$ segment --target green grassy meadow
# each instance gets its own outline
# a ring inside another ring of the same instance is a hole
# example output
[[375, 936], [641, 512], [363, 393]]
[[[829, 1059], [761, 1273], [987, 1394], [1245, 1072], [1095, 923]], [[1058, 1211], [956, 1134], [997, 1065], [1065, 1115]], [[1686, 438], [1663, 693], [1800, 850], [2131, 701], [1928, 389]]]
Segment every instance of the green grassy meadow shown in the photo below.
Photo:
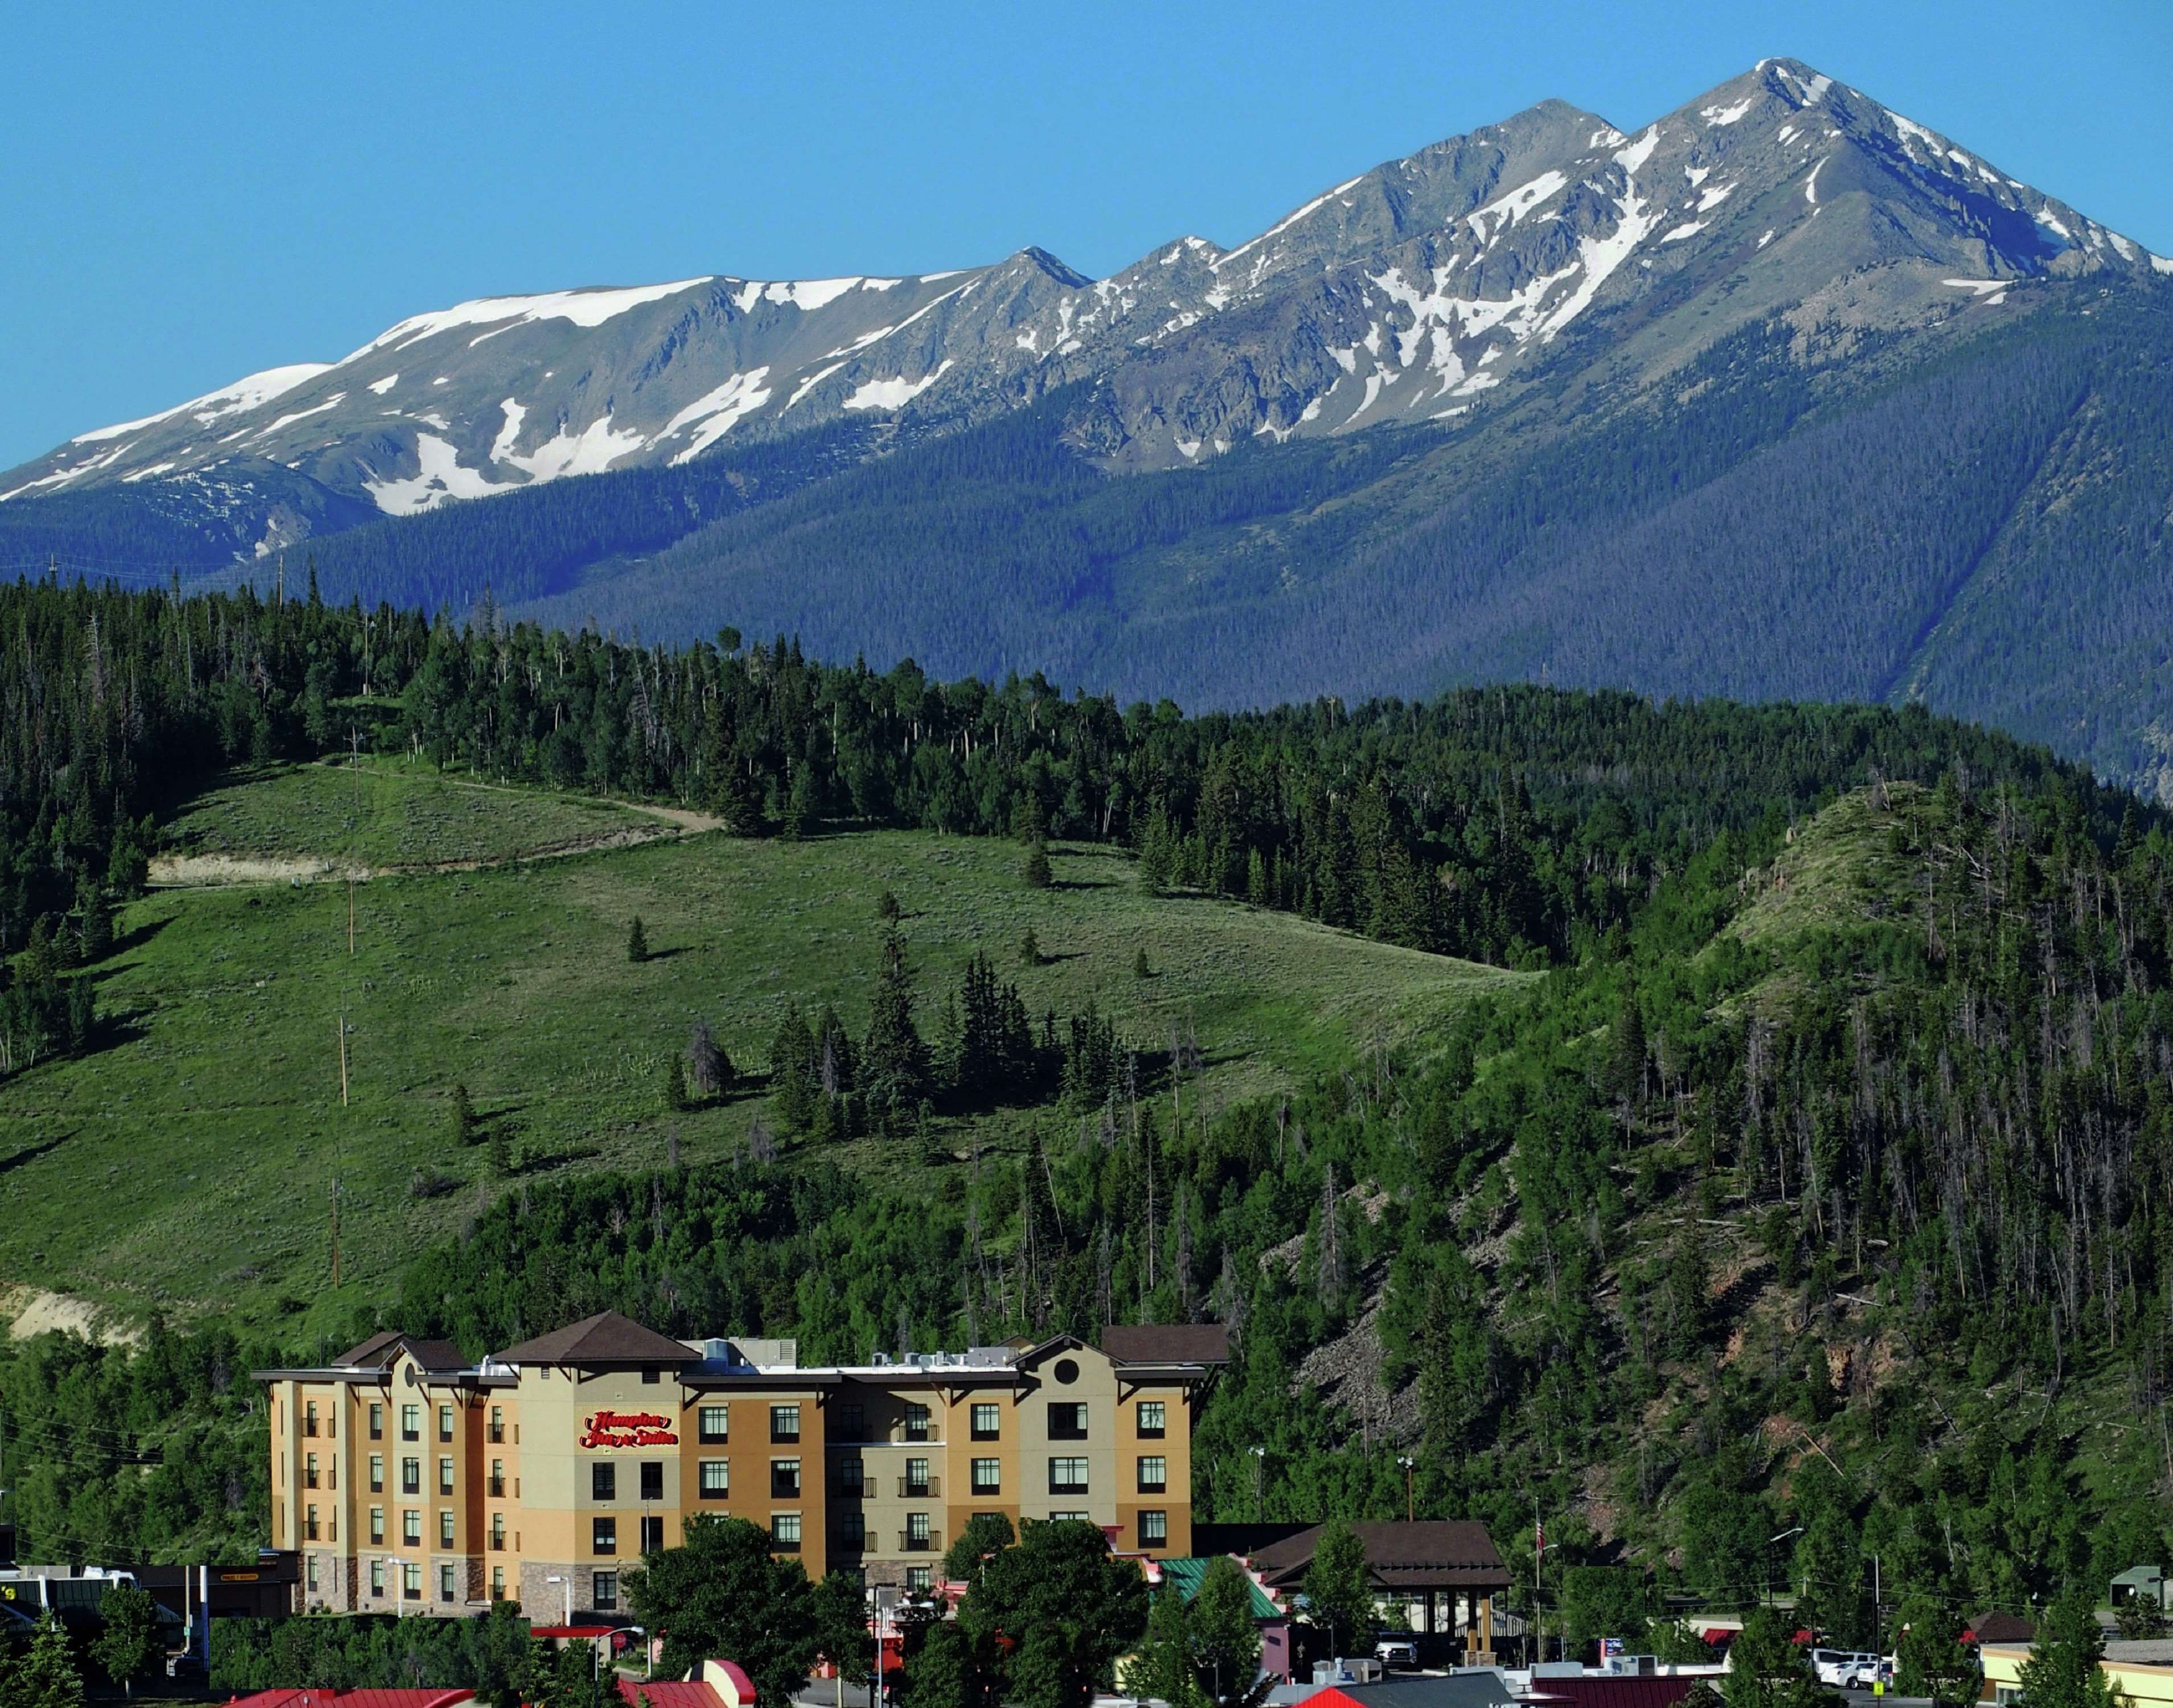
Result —
[[[1384, 946], [1234, 902], [1144, 895], [1125, 857], [1108, 850], [1058, 848], [1053, 889], [1027, 888], [1015, 843], [881, 831], [780, 843], [697, 833], [529, 863], [381, 876], [357, 887], [358, 952], [347, 954], [347, 886], [280, 883], [158, 891], [125, 911], [117, 953], [94, 972], [111, 1043], [89, 1058], [40, 1067], [0, 1086], [0, 1278], [139, 1317], [155, 1305], [180, 1317], [229, 1309], [260, 1325], [390, 1294], [402, 1260], [504, 1190], [567, 1170], [659, 1166], [674, 1134], [686, 1161], [730, 1155], [768, 1102], [758, 1089], [689, 1113], [664, 1108], [666, 1059], [706, 1017], [741, 1071], [759, 1074], [785, 1001], [834, 1002], [853, 1031], [863, 1025], [876, 959], [876, 898], [888, 887], [900, 902], [927, 1035], [968, 956], [985, 949], [1038, 1015], [1098, 1004], [1140, 1048], [1166, 1048], [1174, 1027], [1195, 1034], [1207, 1061], [1197, 1092], [1215, 1103], [1265, 1092], [1371, 1046], [1415, 1037], [1459, 1004], [1518, 975]], [[388, 771], [368, 773], [360, 844], [385, 863], [497, 857], [548, 848], [585, 821], [607, 834], [634, 812]], [[316, 768], [261, 773], [203, 796], [180, 822], [182, 842], [219, 834], [225, 851], [326, 851], [310, 835], [344, 830], [353, 779]], [[502, 1124], [522, 1166], [511, 1186], [486, 1178], [483, 1150], [454, 1145], [450, 1093], [465, 1083], [486, 1126]], [[1019, 1145], [1037, 1118], [1051, 1130], [1076, 1118], [1049, 1109], [945, 1121], [946, 1145]], [[943, 1188], [912, 1141], [857, 1140], [836, 1150], [841, 1162]], [[329, 1290], [329, 1215], [333, 1179], [341, 1182], [341, 1289]], [[624, 946], [634, 915], [644, 919], [653, 958], [634, 965]], [[347, 1017], [350, 1104], [340, 1104], [340, 1016]], [[424, 1167], [454, 1183], [435, 1196], [410, 1191]], [[1018, 946], [1031, 929], [1046, 960], [1027, 967]]]

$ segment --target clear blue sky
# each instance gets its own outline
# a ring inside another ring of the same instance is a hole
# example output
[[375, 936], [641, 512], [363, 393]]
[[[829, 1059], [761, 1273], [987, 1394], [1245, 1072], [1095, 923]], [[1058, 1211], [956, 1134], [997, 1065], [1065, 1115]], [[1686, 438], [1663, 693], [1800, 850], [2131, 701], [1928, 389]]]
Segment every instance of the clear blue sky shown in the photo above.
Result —
[[1235, 243], [1331, 181], [1554, 94], [1633, 128], [1769, 55], [1792, 54], [1929, 125], [2160, 253], [2173, 252], [2173, 11], [2169, 0], [1769, 0], [1769, 3], [1313, 3], [1032, 5], [481, 3], [181, 6], [19, 7], [0, 60], [0, 470], [89, 427], [151, 412], [267, 365], [342, 356], [401, 316], [475, 295], [726, 272], [767, 277], [928, 271], [984, 261], [1035, 243], [1098, 275], [1187, 230]]

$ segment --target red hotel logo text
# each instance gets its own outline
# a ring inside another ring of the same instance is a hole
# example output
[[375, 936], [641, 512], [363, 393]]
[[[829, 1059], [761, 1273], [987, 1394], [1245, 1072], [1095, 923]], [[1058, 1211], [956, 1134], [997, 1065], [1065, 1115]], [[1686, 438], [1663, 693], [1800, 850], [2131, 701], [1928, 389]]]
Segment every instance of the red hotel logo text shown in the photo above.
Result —
[[628, 1414], [601, 1410], [585, 1420], [585, 1431], [578, 1443], [582, 1448], [625, 1448], [678, 1444], [678, 1438], [666, 1417], [651, 1413]]

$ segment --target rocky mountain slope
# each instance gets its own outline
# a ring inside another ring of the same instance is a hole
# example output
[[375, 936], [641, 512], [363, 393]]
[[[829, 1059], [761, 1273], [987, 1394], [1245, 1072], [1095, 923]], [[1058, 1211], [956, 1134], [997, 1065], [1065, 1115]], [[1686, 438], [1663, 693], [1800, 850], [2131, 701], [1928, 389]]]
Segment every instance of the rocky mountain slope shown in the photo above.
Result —
[[1809, 353], [1963, 318], [2021, 315], [2059, 281], [2147, 277], [2170, 263], [1868, 97], [1793, 61], [1772, 59], [1634, 133], [1555, 101], [1340, 183], [1233, 249], [1188, 235], [1097, 281], [1033, 248], [993, 266], [918, 277], [764, 282], [725, 277], [485, 299], [409, 317], [337, 362], [280, 365], [141, 419], [96, 428], [0, 479], [0, 503], [111, 490], [182, 520], [198, 515], [258, 552], [375, 515], [402, 516], [581, 473], [688, 463], [722, 449], [857, 421], [877, 425], [866, 444], [981, 421], [1081, 381], [1094, 388], [1070, 436], [1101, 466], [1118, 471], [1184, 466], [1251, 440], [1336, 434], [1389, 421], [1477, 426], [1543, 378], [1571, 376], [1574, 390], [1652, 380], [1739, 326], [1786, 313]]

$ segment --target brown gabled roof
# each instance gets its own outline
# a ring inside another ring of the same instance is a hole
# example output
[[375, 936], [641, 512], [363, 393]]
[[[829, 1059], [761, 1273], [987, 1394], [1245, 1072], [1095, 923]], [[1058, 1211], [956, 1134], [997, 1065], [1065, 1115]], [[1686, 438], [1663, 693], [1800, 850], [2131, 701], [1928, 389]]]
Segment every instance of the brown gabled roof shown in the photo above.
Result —
[[1996, 1644], [2033, 1643], [2035, 1639], [2035, 1628], [2031, 1623], [2009, 1613], [1992, 1611], [1971, 1622], [1971, 1632], [1976, 1642]]
[[[1356, 1522], [1351, 1526], [1364, 1547], [1371, 1576], [1383, 1589], [1434, 1587], [1507, 1587], [1509, 1576], [1486, 1528], [1475, 1521]], [[1324, 1527], [1317, 1526], [1261, 1549], [1253, 1556], [1254, 1566], [1270, 1587], [1290, 1587], [1300, 1582], [1309, 1568]]]
[[1163, 1325], [1108, 1325], [1103, 1330], [1099, 1347], [1115, 1364], [1215, 1366], [1228, 1362], [1228, 1328], [1221, 1323]]
[[606, 1311], [518, 1344], [496, 1355], [504, 1363], [540, 1365], [666, 1364], [678, 1366], [699, 1363], [701, 1355], [682, 1343], [657, 1334], [618, 1312]]
[[413, 1356], [419, 1366], [429, 1371], [460, 1370], [467, 1364], [456, 1345], [449, 1340], [418, 1339], [397, 1331], [382, 1331], [342, 1355], [334, 1362], [338, 1368], [384, 1368], [395, 1361], [403, 1350]]

